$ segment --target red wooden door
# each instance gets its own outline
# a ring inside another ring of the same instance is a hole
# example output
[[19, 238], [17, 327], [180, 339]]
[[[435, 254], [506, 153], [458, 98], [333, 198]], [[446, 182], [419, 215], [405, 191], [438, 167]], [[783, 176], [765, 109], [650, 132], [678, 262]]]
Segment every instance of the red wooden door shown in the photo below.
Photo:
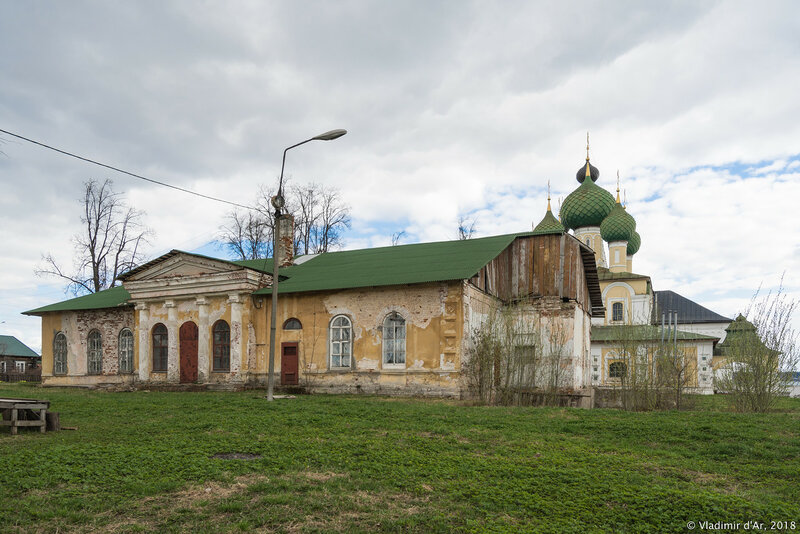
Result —
[[298, 385], [298, 367], [299, 363], [298, 354], [298, 342], [287, 342], [281, 344], [281, 385]]
[[179, 332], [180, 370], [180, 383], [186, 383], [195, 382], [198, 377], [198, 326], [194, 323], [190, 321], [185, 323], [180, 328]]

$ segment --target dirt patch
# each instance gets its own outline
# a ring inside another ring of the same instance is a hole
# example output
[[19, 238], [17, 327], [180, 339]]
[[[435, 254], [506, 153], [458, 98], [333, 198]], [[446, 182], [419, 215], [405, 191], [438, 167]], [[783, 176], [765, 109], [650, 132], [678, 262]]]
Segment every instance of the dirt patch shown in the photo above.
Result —
[[194, 485], [178, 492], [166, 494], [145, 498], [126, 516], [120, 516], [115, 512], [109, 512], [103, 515], [114, 516], [114, 520], [100, 528], [82, 527], [83, 531], [88, 532], [100, 531], [105, 532], [129, 532], [132, 527], [143, 528], [150, 531], [157, 527], [157, 518], [151, 513], [163, 505], [170, 509], [187, 508], [191, 509], [196, 508], [207, 502], [222, 500], [234, 494], [245, 491], [247, 487], [257, 482], [269, 481], [267, 476], [256, 474], [238, 476], [233, 484], [225, 484], [217, 482], [209, 482], [199, 485]]
[[[199, 501], [217, 500], [227, 498], [233, 494], [245, 491], [248, 486], [257, 482], [270, 480], [265, 475], [252, 474], [240, 476], [236, 478], [234, 484], [224, 484], [216, 482], [209, 482], [199, 485], [194, 485], [178, 492], [155, 497], [149, 499], [151, 501], [158, 500], [165, 500], [169, 501], [171, 507], [192, 507]], [[144, 503], [149, 500], [145, 498]]]
[[306, 471], [299, 473], [303, 476], [311, 480], [322, 482], [325, 482], [333, 478], [346, 477], [349, 475], [344, 474], [329, 472], [322, 473]]
[[211, 458], [216, 459], [225, 459], [248, 460], [254, 460], [259, 459], [262, 457], [260, 454], [246, 453], [233, 452], [231, 453], [218, 453], [211, 456]]
[[731, 482], [727, 477], [716, 474], [686, 469], [682, 469], [670, 467], [664, 467], [649, 463], [642, 465], [647, 472], [663, 478], [676, 478], [696, 484], [704, 486], [710, 486], [715, 490], [719, 491], [726, 494], [732, 494], [737, 492], [739, 488], [738, 484]]

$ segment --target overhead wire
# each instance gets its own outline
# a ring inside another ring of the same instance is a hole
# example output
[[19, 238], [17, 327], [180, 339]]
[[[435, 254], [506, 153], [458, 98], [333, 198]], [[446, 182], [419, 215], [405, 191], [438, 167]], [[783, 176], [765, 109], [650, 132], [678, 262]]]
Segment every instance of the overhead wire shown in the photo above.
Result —
[[204, 194], [157, 180], [153, 179], [106, 164], [66, 151], [6, 130], [0, 128], [0, 132], [56, 152], [96, 165], [142, 180], [210, 200], [227, 204], [245, 209], [258, 211], [257, 208]]

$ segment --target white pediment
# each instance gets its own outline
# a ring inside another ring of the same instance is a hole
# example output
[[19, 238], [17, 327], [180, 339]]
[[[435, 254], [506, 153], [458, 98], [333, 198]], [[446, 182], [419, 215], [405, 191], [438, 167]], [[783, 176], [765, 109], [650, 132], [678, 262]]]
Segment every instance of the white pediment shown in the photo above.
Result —
[[126, 281], [137, 281], [167, 279], [182, 277], [193, 277], [218, 274], [239, 271], [245, 268], [227, 262], [179, 252], [171, 253], [142, 266], [139, 270], [126, 277]]
[[173, 251], [145, 264], [123, 276], [123, 286], [129, 291], [132, 301], [168, 298], [175, 299], [195, 297], [204, 295], [242, 293], [249, 293], [261, 287], [271, 284], [271, 277], [266, 274], [228, 262], [177, 251]]

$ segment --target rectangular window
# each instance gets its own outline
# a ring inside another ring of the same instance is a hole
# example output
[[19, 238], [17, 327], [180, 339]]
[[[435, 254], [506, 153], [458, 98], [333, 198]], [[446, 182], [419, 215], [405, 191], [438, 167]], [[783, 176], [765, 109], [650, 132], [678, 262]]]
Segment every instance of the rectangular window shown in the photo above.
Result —
[[87, 365], [88, 369], [87, 370], [89, 374], [102, 374], [102, 339], [100, 333], [94, 329], [93, 331], [89, 333], [87, 342], [88, 346]]
[[406, 359], [406, 335], [405, 320], [398, 313], [392, 313], [385, 319], [383, 327], [383, 362], [385, 366], [405, 367]]
[[0, 361], [0, 373], [6, 373], [6, 361], [2, 361], [1, 363]]
[[152, 370], [155, 372], [162, 372], [167, 370], [168, 360], [168, 329], [162, 324], [158, 324], [153, 328], [152, 341], [153, 363]]
[[16, 361], [15, 363], [17, 372], [24, 373], [25, 371], [26, 366], [25, 361]]
[[623, 321], [623, 304], [620, 302], [616, 302], [612, 304], [612, 321], [619, 322]]

